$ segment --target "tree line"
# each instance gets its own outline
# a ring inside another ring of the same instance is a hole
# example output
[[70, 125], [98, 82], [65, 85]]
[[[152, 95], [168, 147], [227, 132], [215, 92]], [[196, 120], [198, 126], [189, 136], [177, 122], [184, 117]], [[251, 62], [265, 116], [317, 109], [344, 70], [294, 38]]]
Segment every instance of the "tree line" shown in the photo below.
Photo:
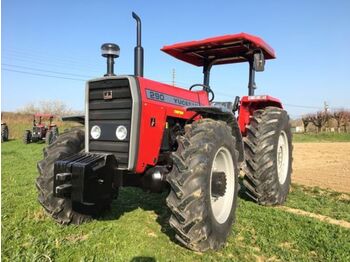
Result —
[[46, 113], [49, 113], [59, 117], [70, 115], [75, 115], [84, 114], [82, 109], [81, 111], [74, 110], [67, 105], [64, 101], [56, 100], [41, 100], [43, 101], [31, 102], [25, 105], [21, 108], [17, 110], [17, 113], [24, 114]]
[[304, 129], [304, 133], [311, 122], [316, 128], [317, 132], [321, 132], [323, 128], [327, 126], [331, 120], [334, 120], [336, 124], [337, 131], [340, 132], [342, 128], [346, 133], [348, 130], [348, 126], [350, 123], [350, 112], [349, 110], [341, 109], [342, 110], [337, 110], [333, 112], [321, 111], [319, 111], [315, 113], [304, 115], [301, 120], [302, 120], [303, 125]]

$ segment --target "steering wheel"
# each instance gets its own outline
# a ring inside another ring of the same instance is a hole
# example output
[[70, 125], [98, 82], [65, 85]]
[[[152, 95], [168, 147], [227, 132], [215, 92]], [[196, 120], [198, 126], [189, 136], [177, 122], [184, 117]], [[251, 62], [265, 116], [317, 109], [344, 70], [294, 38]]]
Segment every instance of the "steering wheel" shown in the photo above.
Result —
[[212, 102], [213, 101], [215, 97], [214, 93], [210, 87], [206, 85], [202, 84], [196, 84], [192, 85], [189, 89], [191, 92], [193, 88], [199, 86], [200, 86], [204, 89], [201, 89], [205, 91], [208, 93], [208, 98], [210, 93], [212, 97], [211, 98], [210, 100], [209, 98], [209, 102]]

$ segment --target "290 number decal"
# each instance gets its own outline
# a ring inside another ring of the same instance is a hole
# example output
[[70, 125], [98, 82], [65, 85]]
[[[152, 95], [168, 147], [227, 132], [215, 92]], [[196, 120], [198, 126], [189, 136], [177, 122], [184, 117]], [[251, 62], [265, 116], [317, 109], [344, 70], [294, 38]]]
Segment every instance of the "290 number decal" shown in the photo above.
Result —
[[188, 107], [189, 106], [199, 106], [199, 103], [195, 102], [190, 100], [184, 99], [170, 95], [147, 89], [146, 90], [146, 94], [148, 99], [149, 99], [166, 103], [176, 105]]
[[149, 98], [155, 100], [165, 101], [165, 98], [163, 94], [149, 90]]

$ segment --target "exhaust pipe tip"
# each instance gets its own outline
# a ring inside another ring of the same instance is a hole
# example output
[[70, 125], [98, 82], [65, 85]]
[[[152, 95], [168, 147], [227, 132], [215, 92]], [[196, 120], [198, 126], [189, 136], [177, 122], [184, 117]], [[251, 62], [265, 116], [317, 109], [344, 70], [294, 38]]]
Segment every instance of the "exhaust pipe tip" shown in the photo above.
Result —
[[144, 52], [143, 48], [141, 44], [141, 29], [142, 25], [141, 24], [141, 20], [139, 16], [134, 12], [132, 12], [132, 17], [136, 20], [137, 24], [137, 44], [134, 50], [134, 74], [137, 76], [143, 77], [144, 61]]

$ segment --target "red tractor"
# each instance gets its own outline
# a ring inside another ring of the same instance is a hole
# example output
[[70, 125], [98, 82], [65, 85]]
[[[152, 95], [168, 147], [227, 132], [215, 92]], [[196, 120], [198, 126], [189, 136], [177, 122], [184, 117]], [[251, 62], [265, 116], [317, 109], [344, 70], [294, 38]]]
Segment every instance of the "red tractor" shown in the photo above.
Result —
[[[85, 130], [74, 129], [59, 136], [57, 140], [44, 151], [44, 159], [38, 163], [39, 176], [36, 181], [39, 194], [39, 201], [46, 211], [60, 224], [79, 224], [101, 214], [108, 209], [119, 188], [130, 186], [139, 187], [152, 192], [169, 191], [166, 201], [171, 213], [169, 223], [176, 233], [177, 240], [187, 248], [199, 251], [218, 249], [224, 245], [234, 223], [239, 185], [238, 175], [241, 168], [245, 172], [243, 189], [250, 199], [262, 205], [279, 205], [285, 202], [291, 182], [292, 160], [292, 139], [288, 115], [279, 99], [266, 95], [254, 95], [255, 85], [255, 72], [264, 70], [265, 60], [275, 58], [274, 50], [259, 37], [243, 33], [223, 36], [165, 46], [161, 50], [192, 65], [203, 67], [204, 78], [203, 83], [192, 85], [188, 90], [148, 79], [143, 77], [143, 49], [141, 45], [141, 20], [134, 12], [133, 17], [137, 23], [137, 44], [135, 51], [134, 75], [115, 75], [113, 65], [120, 52], [119, 46], [110, 43], [102, 45], [102, 56], [107, 57], [107, 73], [101, 78], [90, 80], [86, 83], [85, 116], [64, 118], [85, 123]], [[214, 92], [209, 82], [211, 66], [242, 62], [249, 62], [248, 96], [237, 97], [231, 102], [213, 102]]]
[[[33, 115], [33, 125], [32, 130], [26, 130], [23, 136], [23, 141], [26, 145], [32, 142], [36, 142], [45, 140], [48, 145], [52, 143], [52, 142], [56, 140], [59, 133], [58, 128], [53, 122], [54, 115], [50, 114], [44, 114], [38, 113]], [[43, 123], [43, 119], [45, 119], [49, 121], [49, 123]]]

